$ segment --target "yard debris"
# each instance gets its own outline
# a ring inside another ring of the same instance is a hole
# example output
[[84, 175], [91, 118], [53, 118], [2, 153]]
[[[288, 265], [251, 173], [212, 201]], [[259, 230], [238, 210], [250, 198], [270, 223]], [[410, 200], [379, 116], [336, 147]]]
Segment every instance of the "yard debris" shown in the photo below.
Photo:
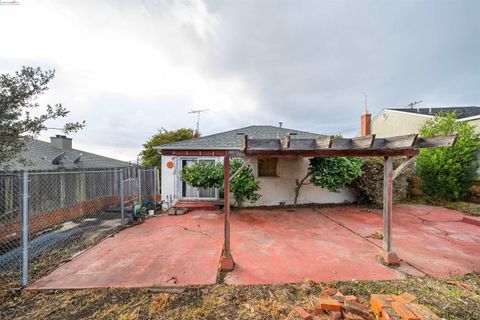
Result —
[[367, 238], [371, 238], [381, 240], [383, 239], [383, 234], [378, 231], [375, 231], [375, 232], [368, 236], [367, 237]]
[[294, 309], [294, 311], [302, 318], [300, 319], [308, 320], [312, 320], [312, 318], [311, 314], [307, 312], [304, 308], [300, 306], [296, 306]]
[[312, 319], [312, 315], [307, 310], [314, 310], [315, 315], [323, 319], [326, 317], [333, 320], [368, 320], [372, 319], [383, 320], [440, 320], [441, 318], [436, 315], [425, 306], [417, 303], [417, 297], [409, 292], [405, 292], [399, 295], [379, 294], [370, 294], [370, 308], [358, 302], [357, 296], [352, 295], [344, 295], [335, 288], [327, 288], [322, 290], [319, 297], [313, 303], [309, 303], [306, 310], [299, 305], [294, 308], [295, 313], [302, 319]]
[[322, 296], [332, 296], [336, 294], [337, 294], [337, 290], [334, 288], [328, 288], [323, 290], [322, 290], [320, 294]]
[[168, 209], [168, 215], [183, 215], [190, 211], [190, 208], [184, 207], [172, 207]]
[[[185, 288], [172, 287], [168, 286], [157, 286], [153, 287], [149, 287], [148, 290], [149, 292], [154, 293], [162, 293], [179, 294], [184, 292], [185, 290]], [[170, 278], [169, 282], [171, 280]]]

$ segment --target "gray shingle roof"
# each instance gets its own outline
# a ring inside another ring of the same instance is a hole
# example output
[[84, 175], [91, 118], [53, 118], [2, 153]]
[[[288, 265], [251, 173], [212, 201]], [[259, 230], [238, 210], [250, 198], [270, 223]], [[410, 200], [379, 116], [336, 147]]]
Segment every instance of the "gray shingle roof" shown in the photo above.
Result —
[[434, 115], [440, 112], [448, 112], [448, 113], [452, 112], [456, 113], [458, 119], [466, 118], [474, 116], [480, 116], [480, 107], [474, 106], [469, 106], [463, 107], [459, 106], [453, 107], [443, 107], [421, 108], [387, 108], [388, 110], [392, 110], [410, 113], [435, 116]]
[[249, 138], [256, 139], [272, 139], [281, 138], [293, 132], [292, 139], [299, 138], [314, 138], [319, 136], [319, 134], [291, 129], [265, 125], [253, 125], [246, 127], [237, 129], [189, 140], [182, 141], [155, 147], [155, 149], [166, 150], [237, 150], [241, 149], [243, 142], [243, 134], [247, 134]]
[[[75, 149], [65, 150], [58, 148], [48, 142], [35, 139], [27, 139], [26, 148], [19, 156], [19, 158], [23, 158], [32, 163], [32, 165], [25, 166], [24, 164], [17, 161], [11, 162], [5, 169], [13, 171], [18, 170], [40, 171], [49, 170], [70, 169], [101, 169], [126, 167], [130, 165], [128, 162], [123, 161], [95, 154]], [[52, 159], [65, 152], [66, 157], [61, 165], [56, 165], [52, 164]], [[73, 163], [76, 158], [80, 157], [80, 163]]]

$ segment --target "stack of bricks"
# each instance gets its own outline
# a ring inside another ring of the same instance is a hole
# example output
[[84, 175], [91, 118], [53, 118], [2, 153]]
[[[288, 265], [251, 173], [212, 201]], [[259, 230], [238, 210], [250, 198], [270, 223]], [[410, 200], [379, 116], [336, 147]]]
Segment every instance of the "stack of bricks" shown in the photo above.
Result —
[[441, 318], [436, 315], [423, 305], [416, 303], [416, 297], [408, 292], [401, 295], [372, 294], [370, 300], [371, 310], [357, 302], [357, 298], [352, 295], [344, 295], [335, 289], [331, 288], [322, 291], [318, 300], [313, 314], [306, 311], [303, 307], [299, 306], [295, 307], [294, 310], [300, 319], [307, 320], [321, 319], [344, 320], [367, 320], [371, 319], [382, 320], [440, 320]]
[[333, 288], [329, 288], [322, 291], [319, 297], [314, 312], [313, 316], [301, 307], [297, 307], [294, 309], [299, 317], [305, 320], [322, 319], [326, 318], [336, 320], [340, 319], [349, 320], [356, 320], [369, 319], [371, 318], [371, 314], [369, 310], [361, 304], [357, 303], [357, 298], [352, 295], [345, 295]]
[[441, 318], [436, 315], [426, 307], [417, 303], [417, 298], [413, 295], [407, 292], [399, 295], [372, 294], [370, 299], [371, 309], [377, 319], [388, 320], [440, 320]]

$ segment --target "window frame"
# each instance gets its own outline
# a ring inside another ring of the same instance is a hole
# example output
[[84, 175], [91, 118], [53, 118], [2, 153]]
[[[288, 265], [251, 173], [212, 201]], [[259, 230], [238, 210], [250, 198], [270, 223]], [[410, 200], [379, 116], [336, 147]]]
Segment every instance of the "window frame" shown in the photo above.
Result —
[[[257, 177], [262, 177], [262, 178], [266, 177], [266, 178], [270, 177], [270, 178], [274, 177], [278, 177], [278, 158], [268, 157], [260, 157], [258, 158], [257, 159]], [[269, 169], [269, 168], [261, 170], [260, 165], [262, 161], [268, 162], [269, 161], [274, 161], [274, 169]]]

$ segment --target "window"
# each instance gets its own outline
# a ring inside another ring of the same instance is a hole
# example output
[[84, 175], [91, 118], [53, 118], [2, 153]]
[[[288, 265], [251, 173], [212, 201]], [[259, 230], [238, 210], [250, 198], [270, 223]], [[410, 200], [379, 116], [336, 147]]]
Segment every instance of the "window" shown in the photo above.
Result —
[[277, 176], [277, 159], [275, 158], [259, 158], [258, 161], [258, 176], [261, 177], [273, 177]]

